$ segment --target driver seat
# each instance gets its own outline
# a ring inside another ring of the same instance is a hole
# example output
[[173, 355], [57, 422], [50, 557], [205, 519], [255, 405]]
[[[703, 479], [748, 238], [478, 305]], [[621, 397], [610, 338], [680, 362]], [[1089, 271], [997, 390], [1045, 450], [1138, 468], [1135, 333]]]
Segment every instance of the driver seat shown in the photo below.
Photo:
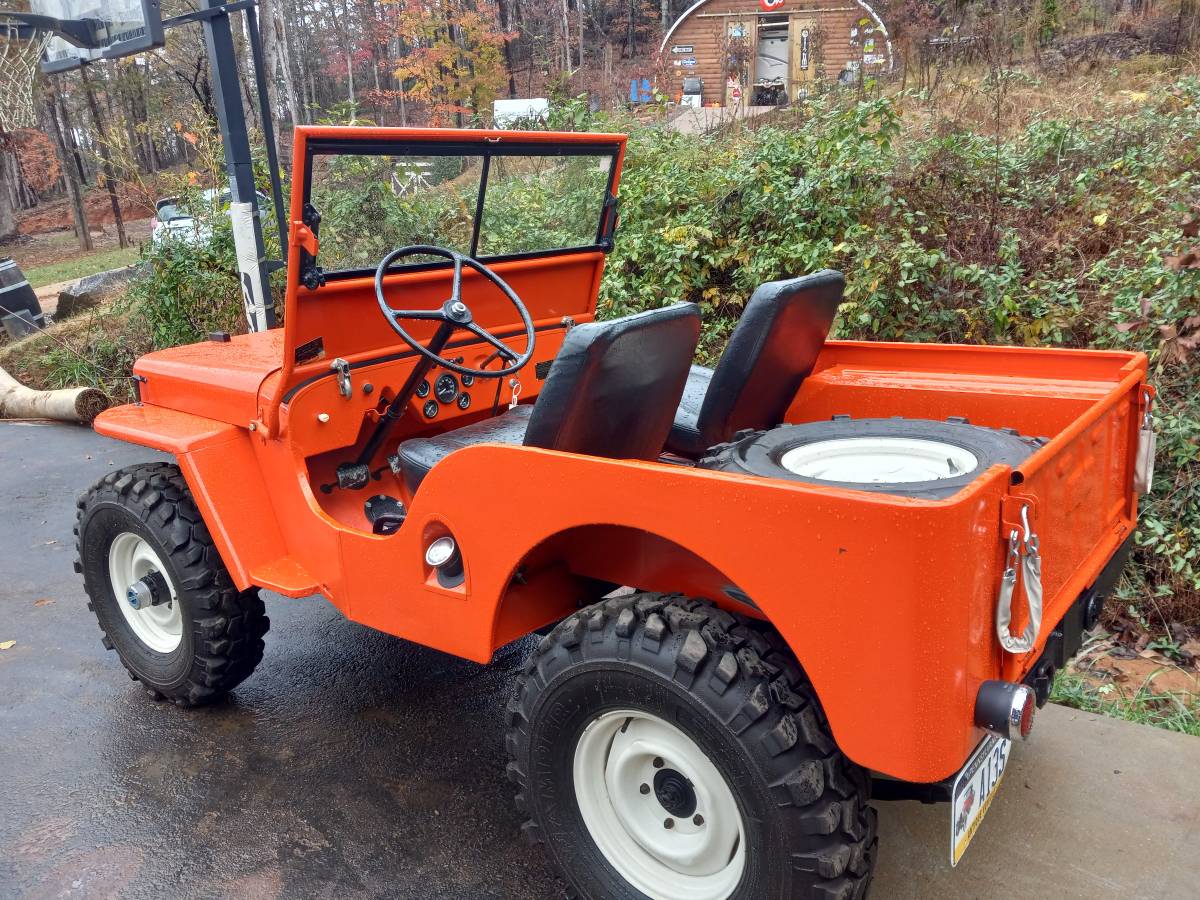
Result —
[[568, 332], [534, 404], [515, 407], [501, 415], [431, 437], [409, 439], [401, 443], [396, 456], [407, 488], [414, 493], [434, 466], [453, 451], [479, 443], [499, 443], [529, 446], [608, 458], [654, 460], [660, 455], [673, 421], [699, 337], [700, 315], [697, 304], [685, 303], [605, 321], [579, 325]]

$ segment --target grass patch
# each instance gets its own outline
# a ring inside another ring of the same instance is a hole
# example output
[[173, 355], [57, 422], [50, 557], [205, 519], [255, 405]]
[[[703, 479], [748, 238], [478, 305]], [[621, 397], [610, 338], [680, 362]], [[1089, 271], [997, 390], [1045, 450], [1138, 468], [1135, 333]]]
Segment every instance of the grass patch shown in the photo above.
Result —
[[129, 265], [137, 261], [139, 254], [138, 246], [121, 249], [104, 250], [37, 267], [24, 272], [25, 276], [32, 287], [36, 288], [65, 281], [70, 281], [101, 272]]
[[1049, 700], [1065, 706], [1200, 737], [1200, 697], [1192, 695], [1154, 692], [1151, 686], [1153, 675], [1131, 694], [1112, 684], [1095, 685], [1077, 672], [1063, 671], [1058, 674]]

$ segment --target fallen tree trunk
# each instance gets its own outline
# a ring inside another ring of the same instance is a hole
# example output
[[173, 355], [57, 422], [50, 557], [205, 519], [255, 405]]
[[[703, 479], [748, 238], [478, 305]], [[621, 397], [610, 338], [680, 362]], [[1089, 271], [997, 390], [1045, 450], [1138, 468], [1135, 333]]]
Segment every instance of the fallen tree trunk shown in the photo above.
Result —
[[41, 418], [90, 424], [98, 414], [111, 406], [111, 401], [103, 391], [95, 388], [74, 388], [46, 391], [37, 391], [24, 386], [11, 377], [4, 369], [0, 368], [0, 418]]

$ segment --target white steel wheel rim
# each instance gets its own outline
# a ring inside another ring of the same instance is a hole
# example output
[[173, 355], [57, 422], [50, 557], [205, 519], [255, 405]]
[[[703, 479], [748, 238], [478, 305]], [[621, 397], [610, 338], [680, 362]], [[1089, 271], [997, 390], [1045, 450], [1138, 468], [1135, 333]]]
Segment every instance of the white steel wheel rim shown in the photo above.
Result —
[[[746, 862], [745, 828], [735, 799], [724, 778], [698, 745], [678, 728], [647, 712], [619, 709], [602, 715], [589, 724], [578, 740], [574, 756], [573, 775], [577, 804], [592, 838], [610, 864], [633, 887], [654, 900], [726, 900], [740, 883]], [[685, 777], [694, 795], [695, 810], [686, 816], [676, 816], [663, 806], [654, 787], [644, 794], [642, 785], [653, 786], [658, 772]]]
[[823, 440], [799, 446], [785, 452], [780, 459], [780, 464], [791, 473], [815, 480], [868, 484], [873, 483], [907, 483], [942, 480], [967, 474], [978, 468], [979, 460], [971, 451], [956, 445], [938, 440], [881, 436]]
[[[151, 650], [164, 654], [174, 651], [181, 643], [183, 631], [183, 619], [175, 586], [160, 558], [146, 540], [137, 534], [125, 532], [116, 537], [109, 548], [108, 563], [110, 581], [116, 602], [134, 635]], [[166, 580], [172, 601], [140, 609], [134, 608], [128, 600], [129, 587], [155, 570]]]

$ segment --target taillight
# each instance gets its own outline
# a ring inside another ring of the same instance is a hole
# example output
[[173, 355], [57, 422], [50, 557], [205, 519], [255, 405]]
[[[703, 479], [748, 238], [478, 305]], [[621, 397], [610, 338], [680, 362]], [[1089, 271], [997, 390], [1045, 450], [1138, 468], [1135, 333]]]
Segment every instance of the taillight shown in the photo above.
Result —
[[1036, 693], [1027, 685], [989, 679], [981, 684], [975, 704], [975, 725], [1006, 739], [1025, 740], [1031, 731], [1036, 710]]
[[156, 217], [152, 217], [150, 221], [150, 226], [152, 231], [157, 229], [159, 223]]

